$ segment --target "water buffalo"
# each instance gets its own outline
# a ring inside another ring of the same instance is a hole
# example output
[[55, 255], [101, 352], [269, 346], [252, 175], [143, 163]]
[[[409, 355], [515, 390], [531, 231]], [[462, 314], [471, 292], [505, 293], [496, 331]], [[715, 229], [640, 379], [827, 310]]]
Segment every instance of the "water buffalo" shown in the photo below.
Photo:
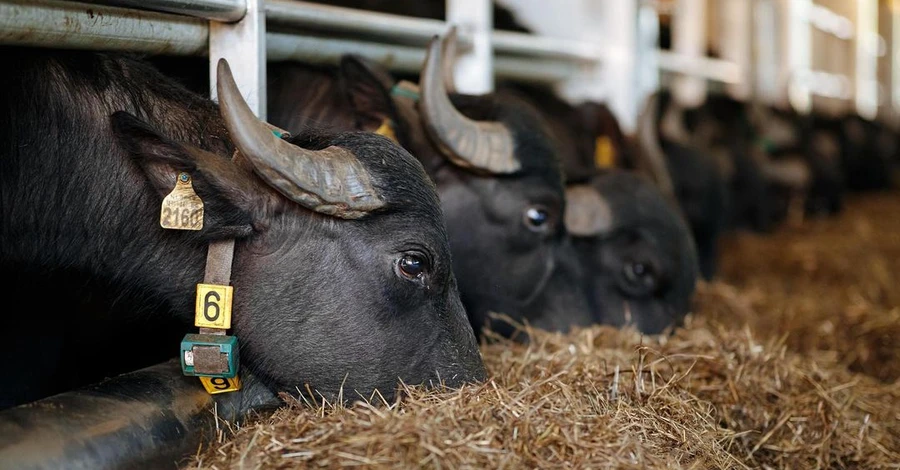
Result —
[[848, 189], [855, 191], [868, 191], [890, 189], [894, 184], [898, 151], [896, 133], [879, 122], [866, 120], [858, 115], [849, 113], [837, 118], [839, 139], [841, 144], [841, 166]]
[[[245, 399], [256, 402], [274, 399], [274, 392], [313, 391], [317, 396], [350, 398], [377, 390], [390, 398], [400, 378], [407, 383], [442, 382], [452, 386], [485, 377], [485, 369], [458, 293], [441, 207], [434, 186], [418, 161], [384, 137], [366, 133], [330, 133], [306, 129], [290, 139], [280, 139], [244, 104], [225, 62], [219, 62], [219, 104], [184, 90], [137, 58], [115, 54], [6, 48], [1, 53], [8, 70], [0, 79], [4, 92], [0, 102], [0, 263], [5, 274], [35, 279], [27, 299], [23, 285], [5, 284], [4, 296], [31, 310], [8, 310], [2, 352], [5, 374], [0, 393], [3, 407], [58, 392], [63, 375], [76, 372], [84, 382], [110, 374], [109, 363], [119, 361], [133, 370], [151, 349], [176, 354], [179, 346], [143, 329], [143, 325], [175, 320], [177, 336], [192, 331], [195, 285], [203, 280], [208, 247], [215, 240], [236, 240], [231, 280], [235, 290], [233, 334], [239, 338]], [[173, 231], [160, 228], [160, 204], [182, 171], [188, 173], [205, 206], [204, 225], [200, 231]], [[53, 282], [61, 276], [80, 281], [62, 300]], [[111, 312], [77, 310], [78, 306], [95, 305], [103, 297], [119, 307]]]
[[665, 171], [656, 172], [669, 175], [669, 189], [664, 194], [670, 191], [683, 212], [696, 244], [701, 273], [705, 279], [711, 279], [716, 273], [720, 238], [726, 229], [730, 204], [727, 183], [722, 170], [722, 165], [714, 156], [692, 144], [690, 136], [684, 127], [684, 110], [677, 105], [668, 91], [661, 90], [650, 96], [639, 119], [637, 145], [644, 161], [657, 162], [656, 166], [665, 166]]
[[[812, 215], [828, 215], [840, 211], [845, 187], [844, 175], [840, 165], [840, 145], [839, 127], [832, 118], [814, 114], [803, 116], [792, 110], [786, 110], [754, 103], [746, 105], [747, 115], [751, 122], [755, 137], [756, 151], [762, 154], [760, 158], [764, 163], [765, 173], [776, 195], [781, 194], [780, 210], [775, 219], [783, 218], [785, 207], [794, 204], [796, 212]], [[795, 199], [793, 203], [784, 199]]]
[[567, 181], [565, 222], [585, 270], [584, 283], [589, 294], [591, 308], [598, 322], [618, 326], [632, 324], [644, 333], [657, 333], [680, 322], [689, 311], [698, 274], [697, 257], [692, 237], [678, 209], [656, 186], [652, 174], [638, 173], [637, 168], [647, 169], [648, 164], [634, 163], [633, 140], [623, 133], [614, 114], [602, 103], [586, 102], [575, 106], [562, 99], [549, 88], [518, 83], [503, 83], [497, 92], [528, 100], [543, 113], [563, 162]]
[[[445, 77], [447, 65], [444, 48], [452, 36], [432, 39], [418, 85], [397, 81], [382, 68], [358, 57], [346, 56], [337, 69], [314, 69], [301, 63], [270, 64], [269, 113], [274, 124], [287, 129], [297, 129], [313, 123], [340, 129], [387, 130], [422, 163], [437, 186], [449, 235], [454, 268], [467, 312], [477, 331], [487, 323], [498, 333], [512, 334], [509, 324], [491, 318], [490, 312], [498, 312], [545, 329], [559, 330], [592, 322], [584, 293], [574, 286], [580, 270], [562, 222], [565, 206], [561, 167], [536, 111], [519, 102], [512, 102], [495, 95], [473, 96], [448, 92]], [[340, 102], [345, 106], [318, 107], [324, 103]], [[316, 83], [302, 88], [296, 83]]]
[[690, 310], [698, 273], [697, 257], [692, 236], [683, 218], [673, 206], [650, 181], [631, 171], [615, 169], [602, 172], [585, 184], [570, 185], [567, 189], [566, 225], [575, 240], [576, 248], [585, 262], [587, 273], [585, 277], [593, 309], [601, 323], [621, 326], [631, 324], [644, 333], [655, 334], [680, 323]]

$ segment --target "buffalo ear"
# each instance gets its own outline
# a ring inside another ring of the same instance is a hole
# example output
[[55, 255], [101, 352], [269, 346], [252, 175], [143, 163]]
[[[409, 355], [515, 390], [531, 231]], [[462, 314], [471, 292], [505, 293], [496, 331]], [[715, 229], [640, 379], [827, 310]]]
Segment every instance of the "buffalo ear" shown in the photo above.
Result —
[[390, 92], [396, 80], [388, 72], [378, 65], [364, 58], [353, 55], [345, 55], [340, 62], [340, 88], [353, 109], [357, 127], [362, 130], [373, 131], [381, 126], [386, 118], [397, 123], [397, 113]]
[[161, 201], [175, 186], [177, 176], [180, 171], [190, 173], [193, 187], [204, 203], [204, 223], [203, 234], [211, 238], [238, 238], [250, 235], [258, 221], [253, 220], [264, 206], [262, 199], [267, 192], [262, 190], [247, 171], [241, 168], [230, 160], [195, 147], [175, 142], [165, 137], [136, 117], [126, 112], [118, 111], [110, 117], [113, 134], [120, 145], [141, 169]]

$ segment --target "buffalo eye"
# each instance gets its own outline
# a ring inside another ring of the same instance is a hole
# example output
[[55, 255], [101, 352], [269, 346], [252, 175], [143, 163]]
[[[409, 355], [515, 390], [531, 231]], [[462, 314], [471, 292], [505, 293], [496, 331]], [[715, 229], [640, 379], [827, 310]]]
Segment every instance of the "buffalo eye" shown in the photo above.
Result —
[[642, 295], [655, 292], [658, 282], [658, 274], [653, 264], [630, 260], [624, 263], [622, 272], [625, 283], [625, 288], [630, 292], [637, 295]]
[[533, 231], [538, 232], [542, 232], [546, 230], [549, 225], [550, 217], [549, 213], [546, 208], [539, 206], [534, 206], [527, 208], [524, 214], [524, 220], [527, 227]]
[[408, 280], [420, 282], [424, 282], [424, 278], [428, 270], [428, 262], [426, 256], [416, 253], [405, 253], [396, 261], [396, 269], [399, 276]]

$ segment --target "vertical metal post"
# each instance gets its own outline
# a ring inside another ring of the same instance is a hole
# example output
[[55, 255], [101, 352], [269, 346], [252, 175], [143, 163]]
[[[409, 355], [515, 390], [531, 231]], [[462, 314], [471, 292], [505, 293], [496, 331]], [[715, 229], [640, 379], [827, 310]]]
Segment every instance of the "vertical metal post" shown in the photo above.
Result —
[[247, 6], [246, 14], [240, 21], [233, 23], [210, 22], [209, 44], [211, 97], [216, 100], [216, 69], [219, 58], [225, 58], [229, 62], [238, 86], [252, 110], [262, 119], [266, 119], [266, 39], [264, 0], [246, 0]]
[[[719, 38], [721, 58], [735, 63], [741, 68], [741, 83], [728, 85], [728, 92], [737, 99], [748, 99], [752, 93], [751, 83], [753, 72], [751, 41], [752, 22], [747, 20], [753, 17], [753, 2], [746, 0], [719, 0], [721, 6], [717, 10], [718, 16], [717, 20], [718, 30], [714, 32]], [[772, 41], [771, 35], [765, 40]]]
[[892, 115], [896, 117], [900, 115], [900, 0], [891, 0], [891, 38], [889, 50], [889, 60], [891, 72], [890, 77], [890, 90]]
[[[636, 129], [638, 113], [643, 100], [639, 93], [641, 76], [638, 70], [641, 64], [642, 52], [639, 47], [638, 14], [639, 0], [596, 0], [580, 2], [578, 9], [572, 12], [579, 18], [573, 18], [573, 23], [577, 29], [577, 37], [586, 42], [591, 42], [604, 45], [606, 50], [602, 62], [584, 65], [584, 72], [561, 84], [558, 91], [564, 96], [604, 101], [615, 114], [624, 132], [631, 133]], [[655, 38], [652, 50], [655, 54]], [[658, 73], [655, 67], [651, 74]]]
[[857, 0], [856, 6], [855, 67], [855, 105], [857, 113], [861, 116], [868, 119], [874, 119], [878, 111], [878, 87], [877, 76], [878, 54], [878, 9], [877, 0]]
[[811, 81], [810, 64], [812, 54], [811, 33], [808, 19], [813, 0], [780, 0], [779, 11], [781, 18], [780, 25], [782, 32], [780, 36], [780, 46], [783, 52], [781, 59], [779, 78], [780, 87], [783, 93], [781, 102], [787, 101], [797, 112], [808, 113], [811, 109], [812, 103], [809, 86]]
[[778, 86], [779, 68], [780, 60], [777, 46], [780, 42], [777, 37], [781, 31], [778, 27], [777, 10], [774, 0], [755, 0], [753, 8], [754, 37], [753, 41], [754, 59], [753, 94], [759, 102], [770, 105], [778, 102], [780, 92]]
[[492, 92], [494, 88], [493, 65], [493, 52], [491, 38], [493, 26], [492, 4], [490, 0], [446, 0], [446, 19], [449, 24], [456, 25], [460, 34], [467, 35], [472, 38], [472, 49], [462, 51], [455, 62], [454, 79], [457, 91], [469, 94], [484, 94]]
[[[692, 57], [706, 57], [706, 0], [678, 0], [672, 20], [673, 52], [680, 55]], [[707, 91], [707, 83], [704, 77], [694, 77], [681, 74], [673, 78], [672, 87], [673, 98], [684, 107], [693, 107], [701, 105], [705, 99]]]

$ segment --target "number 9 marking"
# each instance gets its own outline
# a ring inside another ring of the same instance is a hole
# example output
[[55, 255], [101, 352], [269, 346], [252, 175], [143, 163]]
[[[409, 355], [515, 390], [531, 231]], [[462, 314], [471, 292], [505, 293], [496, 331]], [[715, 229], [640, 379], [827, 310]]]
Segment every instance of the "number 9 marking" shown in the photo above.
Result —
[[240, 390], [242, 385], [238, 377], [231, 378], [213, 377], [205, 377], [201, 376], [200, 379], [203, 386], [209, 394], [214, 394], [225, 393]]

